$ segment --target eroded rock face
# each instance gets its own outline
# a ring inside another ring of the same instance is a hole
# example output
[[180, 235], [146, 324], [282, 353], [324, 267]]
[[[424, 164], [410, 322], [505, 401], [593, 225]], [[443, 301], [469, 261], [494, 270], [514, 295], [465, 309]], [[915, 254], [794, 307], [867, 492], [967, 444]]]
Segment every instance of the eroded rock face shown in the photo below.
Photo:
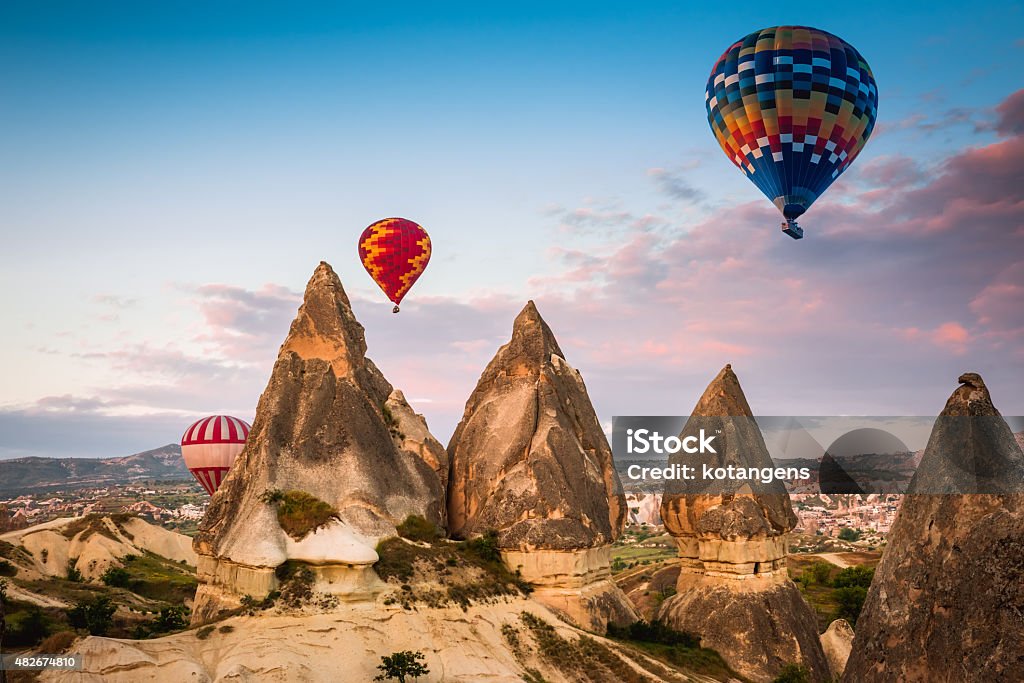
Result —
[[[960, 377], [961, 385], [953, 393], [936, 422], [918, 470], [903, 501], [857, 625], [853, 646], [843, 681], [1024, 681], [1024, 494], [1019, 493], [1024, 474], [1024, 456], [1007, 424], [1001, 419], [981, 378], [973, 372]], [[964, 485], [964, 474], [982, 476], [974, 480], [986, 494], [938, 493], [952, 481]]]
[[[714, 562], [717, 571], [741, 574], [772, 574], [784, 568], [785, 536], [797, 522], [782, 482], [752, 487], [739, 481], [709, 483], [698, 480], [672, 480], [666, 483], [661, 512], [666, 529], [676, 540], [686, 568], [699, 574], [710, 568], [705, 564]], [[695, 407], [680, 437], [699, 436], [700, 432], [716, 435], [716, 453], [674, 454], [670, 459], [671, 463], [699, 468], [705, 463], [714, 467], [740, 466], [761, 468], [774, 466], [736, 375], [727, 364], [708, 386]], [[724, 553], [728, 558], [722, 567], [719, 557]], [[705, 552], [701, 557], [701, 542]]]
[[[787, 576], [788, 533], [797, 522], [782, 482], [765, 485], [734, 481], [709, 483], [699, 479], [667, 481], [660, 511], [667, 530], [676, 540], [681, 561], [676, 594], [665, 601], [656, 615], [670, 626], [700, 636], [704, 645], [717, 650], [734, 670], [753, 681], [771, 681], [787, 663], [797, 663], [807, 668], [813, 681], [829, 680], [829, 670], [818, 637], [814, 612]], [[706, 463], [714, 467], [774, 467], [771, 458], [734, 372], [728, 364], [706, 388], [679, 437], [714, 435], [716, 452], [672, 455], [669, 462], [698, 468]]]
[[612, 542], [619, 535], [625, 520], [626, 506], [609, 447], [579, 373], [569, 365], [549, 328], [531, 301], [515, 319], [511, 341], [499, 350], [478, 382], [448, 448], [451, 465], [448, 506], [450, 531], [454, 537], [467, 537], [491, 529], [498, 530], [501, 548], [520, 550], [538, 549], [567, 550], [596, 547]]
[[832, 622], [824, 633], [819, 637], [833, 677], [838, 678], [842, 676], [844, 670], [850, 654], [854, 637], [854, 630], [845, 619], [837, 619]]
[[494, 529], [507, 564], [538, 585], [534, 597], [566, 613], [580, 626], [600, 630], [609, 619], [619, 622], [636, 619], [627, 599], [610, 581], [607, 546], [620, 534], [628, 512], [608, 444], [579, 373], [567, 363], [555, 337], [531, 301], [515, 319], [512, 337], [487, 366], [466, 406], [465, 413], [448, 446], [450, 462], [448, 520], [452, 536], [465, 539]]
[[[308, 559], [303, 555], [313, 552], [321, 574], [336, 574], [348, 568], [362, 576], [359, 592], [368, 590], [373, 578], [366, 573], [368, 555], [379, 538], [395, 534], [395, 526], [411, 514], [420, 515], [442, 528], [445, 524], [444, 479], [446, 457], [421, 420], [368, 359], [362, 326], [356, 320], [340, 281], [328, 264], [322, 262], [309, 281], [303, 302], [280, 351], [266, 390], [261, 397], [246, 446], [212, 501], [193, 545], [199, 554], [199, 589], [196, 612], [209, 614], [215, 603], [249, 595], [258, 598], [275, 588], [274, 568], [288, 559]], [[274, 507], [260, 499], [264, 493], [272, 489], [305, 491], [338, 510], [338, 519], [328, 533], [332, 539], [345, 538], [345, 543], [296, 543], [281, 530]]]

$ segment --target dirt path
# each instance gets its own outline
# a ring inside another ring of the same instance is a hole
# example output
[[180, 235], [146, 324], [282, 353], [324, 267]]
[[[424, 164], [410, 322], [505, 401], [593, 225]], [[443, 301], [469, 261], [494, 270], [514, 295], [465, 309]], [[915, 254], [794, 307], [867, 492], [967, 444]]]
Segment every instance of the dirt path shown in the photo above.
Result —
[[853, 566], [850, 562], [843, 558], [840, 553], [821, 553], [816, 556], [841, 568], [845, 568]]
[[7, 589], [8, 596], [12, 599], [30, 603], [44, 607], [67, 608], [68, 604], [60, 600], [29, 591], [9, 582]]

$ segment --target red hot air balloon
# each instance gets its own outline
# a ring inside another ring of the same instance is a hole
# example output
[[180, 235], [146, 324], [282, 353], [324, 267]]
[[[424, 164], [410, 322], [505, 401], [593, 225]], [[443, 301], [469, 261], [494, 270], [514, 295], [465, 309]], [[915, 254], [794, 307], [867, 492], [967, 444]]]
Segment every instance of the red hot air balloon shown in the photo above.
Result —
[[251, 426], [244, 421], [230, 416], [216, 415], [203, 418], [191, 425], [185, 432], [181, 441], [181, 447], [183, 458], [188, 469], [211, 496], [218, 489], [237, 456], [243, 449]]
[[431, 240], [426, 231], [415, 222], [401, 218], [388, 218], [373, 223], [364, 230], [358, 241], [359, 256], [364, 267], [381, 289], [395, 305], [393, 312], [399, 313], [399, 304], [425, 269], [431, 256]]

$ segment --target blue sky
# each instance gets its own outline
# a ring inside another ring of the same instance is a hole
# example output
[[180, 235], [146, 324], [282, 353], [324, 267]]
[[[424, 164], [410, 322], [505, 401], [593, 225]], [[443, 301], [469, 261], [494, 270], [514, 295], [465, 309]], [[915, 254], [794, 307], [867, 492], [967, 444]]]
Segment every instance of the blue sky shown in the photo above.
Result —
[[[861, 207], [901, 167], [906, 188], [922, 189], [964, 151], [1005, 142], [996, 108], [1022, 86], [1024, 11], [1018, 2], [991, 7], [951, 3], [768, 3], [731, 9], [705, 4], [390, 4], [377, 10], [361, 4], [217, 3], [208, 6], [159, 3], [14, 3], [0, 7], [0, 230], [0, 303], [6, 331], [1, 343], [0, 456], [36, 453], [95, 455], [174, 441], [180, 421], [203, 411], [251, 412], [305, 281], [320, 258], [331, 262], [353, 295], [375, 359], [446, 439], [480, 370], [501, 341], [519, 304], [532, 295], [590, 382], [599, 416], [647, 412], [677, 391], [673, 412], [684, 413], [738, 342], [719, 333], [722, 353], [692, 354], [682, 327], [676, 344], [678, 373], [657, 373], [648, 393], [644, 371], [608, 370], [594, 337], [633, 338], [634, 316], [616, 316], [624, 302], [644, 311], [642, 282], [634, 299], [589, 298], [590, 286], [608, 286], [608, 274], [567, 277], [585, 259], [615, 258], [646, 216], [658, 245], [684, 249], [690, 232], [718, 232], [723, 248], [776, 228], [762, 197], [721, 154], [706, 124], [702, 90], [711, 65], [731, 42], [760, 27], [795, 22], [832, 31], [856, 46], [872, 65], [880, 90], [879, 129], [853, 168], [803, 222], [813, 239], [816, 213]], [[829, 396], [771, 389], [790, 367], [754, 353], [747, 370], [761, 385], [763, 412], [907, 413], [936, 411], [961, 365], [982, 355], [1008, 376], [1004, 410], [1024, 411], [1018, 339], [1002, 330], [998, 349], [980, 345], [986, 331], [975, 301], [984, 293], [1014, 291], [1019, 277], [1002, 244], [976, 256], [976, 270], [991, 268], [993, 281], [953, 285], [956, 306], [922, 291], [905, 322], [868, 320], [909, 350], [925, 339], [960, 339], [959, 325], [970, 340], [907, 368], [900, 352], [881, 359], [880, 375], [908, 373], [884, 405], [870, 405], [868, 358], [843, 362], [850, 386]], [[455, 332], [434, 333], [451, 320], [377, 315], [388, 306], [358, 265], [354, 241], [365, 224], [394, 214], [422, 222], [434, 239], [435, 259], [407, 301], [461, 321]], [[805, 249], [772, 244], [772, 264], [812, 278], [841, 244], [824, 239]], [[867, 263], [843, 262], [847, 275], [884, 265], [893, 272], [933, 271], [944, 256], [924, 261], [920, 245], [888, 255], [882, 244]], [[838, 357], [856, 358], [856, 350], [824, 340], [805, 367], [821, 373]], [[252, 319], [220, 326], [234, 306], [252, 306]], [[453, 378], [442, 391], [428, 370], [442, 364]], [[132, 424], [130, 439], [108, 431], [115, 420]], [[630, 294], [627, 278], [615, 281], [617, 296]], [[420, 341], [415, 350], [394, 341], [413, 335]], [[224, 343], [251, 334], [250, 348]], [[444, 365], [456, 351], [466, 367]], [[203, 375], [222, 388], [204, 391]], [[649, 274], [665, 264], [639, 264]]]

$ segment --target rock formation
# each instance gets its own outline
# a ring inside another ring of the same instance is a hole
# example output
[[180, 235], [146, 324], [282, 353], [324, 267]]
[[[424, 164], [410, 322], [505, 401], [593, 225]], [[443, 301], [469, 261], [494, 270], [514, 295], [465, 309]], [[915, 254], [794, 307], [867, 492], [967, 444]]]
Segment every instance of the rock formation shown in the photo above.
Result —
[[626, 499], [629, 510], [628, 524], [645, 525], [655, 527], [663, 525], [660, 513], [662, 494], [638, 492], [627, 495]]
[[[663, 602], [657, 617], [674, 628], [701, 636], [703, 645], [719, 651], [733, 670], [754, 681], [769, 681], [789, 662], [807, 667], [813, 681], [829, 680], [829, 670], [818, 637], [815, 614], [786, 574], [787, 534], [797, 522], [783, 483], [777, 480], [768, 485], [735, 479], [706, 481], [700, 476], [691, 480], [671, 480], [666, 485], [661, 512], [667, 530], [675, 539], [679, 548], [680, 568], [676, 594]], [[773, 468], [770, 455], [734, 372], [728, 364], [706, 388], [679, 437], [714, 435], [714, 452], [672, 455], [669, 462], [701, 469], [701, 465]]]
[[622, 530], [627, 510], [610, 449], [579, 373], [567, 363], [556, 339], [531, 300], [516, 318], [510, 342], [500, 348], [481, 376], [448, 447], [450, 462], [448, 521], [452, 536], [465, 539], [494, 529], [506, 563], [537, 587], [533, 597], [562, 612], [581, 627], [602, 631], [609, 620], [620, 623], [637, 618], [623, 593], [610, 581], [610, 545]]
[[821, 644], [830, 668], [833, 678], [841, 677], [849, 657], [854, 637], [854, 630], [845, 619], [837, 619], [832, 622], [827, 629], [820, 637]]
[[1024, 681], [1024, 456], [1011, 431], [994, 406], [984, 382], [976, 373], [961, 375], [961, 385], [953, 393], [934, 426], [921, 463], [903, 501], [857, 624], [853, 648], [842, 680], [857, 683], [875, 681]]
[[672, 666], [616, 642], [587, 634], [565, 623], [543, 606], [523, 597], [509, 601], [440, 609], [420, 607], [414, 610], [378, 605], [371, 610], [360, 605], [341, 604], [335, 612], [231, 617], [205, 633], [197, 628], [143, 641], [90, 636], [76, 642], [71, 651], [81, 655], [82, 671], [49, 669], [38, 678], [47, 683], [68, 682], [137, 683], [141, 681], [300, 681], [304, 683], [362, 683], [374, 680], [383, 655], [405, 650], [421, 652], [430, 673], [418, 679], [422, 683], [458, 682], [519, 683], [526, 681], [547, 681], [551, 683], [674, 683], [715, 680], [682, 666]]
[[[305, 562], [314, 569], [317, 590], [351, 598], [371, 596], [380, 586], [370, 567], [378, 559], [373, 549], [379, 537], [394, 535], [396, 525], [410, 515], [421, 515], [443, 529], [445, 518], [443, 475], [447, 468], [446, 453], [429, 434], [422, 417], [417, 416], [366, 356], [363, 327], [357, 322], [340, 281], [328, 264], [321, 262], [307, 285], [304, 300], [281, 348], [271, 376], [257, 407], [256, 417], [245, 448], [211, 503], [194, 543], [199, 559], [199, 586], [193, 618], [197, 623], [238, 604], [244, 594], [258, 599], [278, 587], [274, 569], [289, 559]], [[267, 495], [274, 491], [307, 493], [334, 513], [327, 523], [305, 535], [286, 534]]]
[[102, 575], [110, 568], [123, 566], [125, 557], [150, 553], [174, 561], [196, 566], [196, 556], [191, 547], [191, 538], [148, 523], [141, 519], [120, 514], [107, 516], [94, 514], [83, 517], [61, 518], [3, 535], [2, 540], [24, 552], [14, 552], [10, 558], [18, 572], [18, 578], [25, 580], [39, 580], [53, 577], [64, 578], [72, 566], [79, 571], [85, 581], [99, 582]]

